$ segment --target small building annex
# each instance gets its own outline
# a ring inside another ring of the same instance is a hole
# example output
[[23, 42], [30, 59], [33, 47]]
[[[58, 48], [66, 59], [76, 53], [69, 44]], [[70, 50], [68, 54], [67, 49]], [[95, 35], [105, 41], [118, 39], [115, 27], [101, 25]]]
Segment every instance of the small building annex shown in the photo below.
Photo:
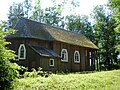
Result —
[[43, 70], [50, 71], [64, 71], [75, 72], [84, 71], [95, 70], [96, 50], [97, 52], [98, 47], [96, 46], [88, 39], [83, 35], [79, 33], [69, 31], [64, 29], [51, 26], [46, 24], [40, 23], [27, 19], [23, 18], [19, 18], [18, 22], [17, 23], [14, 28], [17, 32], [6, 37], [7, 41], [11, 41], [11, 45], [9, 45], [9, 48], [15, 51], [16, 55], [18, 55], [17, 59], [18, 59], [17, 63], [26, 67], [28, 67], [28, 69], [41, 67]]

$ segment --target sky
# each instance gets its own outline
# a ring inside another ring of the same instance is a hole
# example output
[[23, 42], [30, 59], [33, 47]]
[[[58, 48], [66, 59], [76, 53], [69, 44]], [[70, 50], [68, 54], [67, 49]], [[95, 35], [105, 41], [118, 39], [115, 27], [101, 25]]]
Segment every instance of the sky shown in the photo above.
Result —
[[[76, 13], [82, 15], [88, 15], [92, 12], [93, 8], [97, 5], [100, 5], [107, 4], [107, 1], [109, 0], [78, 0], [80, 3], [79, 7], [75, 9], [73, 9], [75, 10], [71, 12]], [[7, 13], [8, 15], [9, 8], [13, 3], [14, 2], [19, 3], [17, 2], [22, 2], [25, 0], [1, 0], [0, 5], [0, 20], [4, 20], [2, 21], [7, 20]], [[48, 6], [50, 5], [50, 0], [43, 0], [43, 1], [42, 5], [45, 6], [45, 5]], [[66, 6], [66, 9], [64, 11], [64, 15], [66, 15], [70, 12], [66, 12], [70, 10], [68, 10], [68, 6]], [[36, 0], [31, 0], [34, 1]]]

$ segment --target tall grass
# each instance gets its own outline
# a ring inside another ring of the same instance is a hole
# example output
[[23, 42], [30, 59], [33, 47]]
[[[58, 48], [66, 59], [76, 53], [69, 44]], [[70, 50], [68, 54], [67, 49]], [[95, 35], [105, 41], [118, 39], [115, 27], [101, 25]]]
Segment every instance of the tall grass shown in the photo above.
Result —
[[20, 79], [13, 85], [15, 85], [14, 90], [120, 90], [120, 70], [114, 70], [112, 71], [107, 71], [92, 73], [84, 74], [76, 73], [72, 74], [74, 73], [63, 75], [61, 75], [53, 74], [47, 78], [43, 77], [29, 78], [31, 77]]

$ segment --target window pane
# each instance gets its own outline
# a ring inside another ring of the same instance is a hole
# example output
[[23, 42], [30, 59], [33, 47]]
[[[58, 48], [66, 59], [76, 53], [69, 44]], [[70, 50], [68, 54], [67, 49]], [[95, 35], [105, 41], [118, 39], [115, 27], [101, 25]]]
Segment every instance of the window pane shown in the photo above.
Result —
[[21, 46], [20, 51], [20, 58], [24, 58], [24, 48], [25, 47]]
[[21, 59], [25, 59], [26, 57], [26, 49], [24, 45], [25, 44], [20, 44], [20, 46], [18, 50], [18, 58]]
[[67, 50], [66, 49], [62, 49], [61, 56], [62, 60], [67, 61], [68, 57], [67, 54]]
[[50, 60], [49, 64], [50, 62], [50, 66], [54, 66], [54, 59], [50, 59]]
[[64, 55], [64, 60], [67, 60], [67, 56], [65, 52]]
[[63, 53], [62, 54], [62, 59], [64, 60], [65, 57]]
[[50, 60], [50, 65], [53, 65], [53, 60]]
[[79, 62], [80, 60], [80, 56], [78, 51], [75, 51], [75, 55], [74, 53], [75, 57], [74, 55], [74, 61], [75, 61]]

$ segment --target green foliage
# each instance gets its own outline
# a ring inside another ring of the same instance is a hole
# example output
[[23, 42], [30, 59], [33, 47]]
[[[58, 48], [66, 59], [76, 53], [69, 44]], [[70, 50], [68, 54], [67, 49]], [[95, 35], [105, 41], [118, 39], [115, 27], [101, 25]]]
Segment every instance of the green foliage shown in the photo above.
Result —
[[14, 88], [14, 90], [22, 90], [20, 89], [25, 90], [119, 90], [120, 86], [120, 70], [115, 70], [113, 71], [108, 71], [92, 73], [83, 74], [77, 73], [73, 73], [64, 75], [60, 74], [62, 75], [52, 74], [50, 77], [46, 78], [42, 77], [30, 78], [31, 77], [19, 79], [16, 84], [17, 84]]
[[116, 50], [116, 44], [117, 46], [119, 42], [118, 41], [118, 35], [114, 30], [115, 27], [116, 29], [116, 22], [114, 18], [112, 18], [112, 14], [111, 13], [107, 14], [106, 11], [106, 7], [102, 6], [96, 6], [94, 10], [94, 15], [93, 15], [95, 20], [94, 29], [95, 44], [99, 47], [100, 51], [99, 49], [98, 55], [100, 62], [105, 62], [105, 67], [109, 69], [110, 68], [109, 65], [115, 62], [117, 62], [117, 58], [118, 52]]
[[5, 46], [11, 43], [7, 42], [6, 41], [4, 37], [9, 34], [14, 32], [12, 31], [14, 30], [9, 30], [3, 31], [3, 29], [4, 25], [0, 24], [0, 87], [1, 89], [10, 88], [12, 84], [12, 80], [13, 82], [19, 75], [18, 70], [17, 72], [18, 66], [17, 68], [16, 64], [14, 64], [10, 63], [10, 60], [14, 60], [15, 58], [14, 51], [10, 50]]
[[37, 73], [38, 73], [33, 67], [32, 72], [25, 72], [23, 75], [24, 78], [29, 77], [37, 77]]
[[8, 22], [9, 26], [13, 26], [12, 27], [16, 24], [18, 18], [23, 17], [29, 18], [36, 21], [48, 24], [50, 25], [64, 28], [65, 27], [65, 23], [64, 19], [65, 19], [63, 15], [62, 14], [63, 11], [66, 5], [69, 5], [70, 11], [71, 12], [74, 8], [79, 6], [79, 2], [76, 0], [69, 0], [69, 3], [68, 0], [63, 0], [62, 2], [58, 3], [56, 3], [56, 0], [50, 0], [53, 2], [53, 6], [44, 8], [42, 7], [41, 2], [43, 0], [37, 0], [35, 1], [35, 5], [33, 7], [32, 5], [32, 1], [30, 0], [24, 0], [23, 4], [19, 3], [13, 3], [12, 7], [11, 5], [10, 7], [8, 15]]
[[40, 3], [42, 2], [39, 0], [36, 2], [36, 4], [34, 8], [33, 14], [30, 18], [33, 20], [40, 22], [45, 23], [49, 25], [55, 26], [64, 27], [64, 22], [63, 21], [64, 17], [61, 15], [62, 9], [62, 4], [60, 5], [56, 5], [51, 7], [47, 7], [44, 9], [43, 10]]
[[99, 70], [102, 71], [107, 71], [107, 69], [105, 65], [106, 64], [100, 64], [99, 62]]
[[[115, 18], [117, 22], [116, 21], [117, 27], [115, 29], [116, 32], [119, 33], [119, 37], [120, 36], [120, 0], [109, 0], [109, 6], [113, 12], [113, 18]], [[117, 49], [119, 52], [120, 55], [120, 42], [119, 40], [119, 45], [116, 45]], [[119, 39], [120, 39], [120, 38], [119, 38]]]
[[29, 71], [24, 72], [24, 73], [21, 77], [23, 76], [24, 78], [31, 77], [47, 77], [51, 74], [53, 73], [50, 72], [42, 71], [42, 68], [39, 67], [37, 71], [33, 68], [32, 69], [31, 68], [32, 72], [27, 72]]
[[43, 16], [43, 11], [41, 7], [41, 0], [36, 0], [35, 5], [33, 10], [32, 15], [30, 18], [30, 19], [40, 22], [42, 22]]
[[29, 17], [29, 15], [32, 9], [32, 0], [24, 0], [24, 5], [23, 10], [24, 8], [24, 15], [25, 13], [24, 17], [25, 15], [28, 19]]
[[44, 76], [44, 74], [41, 67], [39, 67], [38, 70], [38, 76]]
[[22, 75], [29, 69], [24, 67], [24, 66], [19, 66], [19, 69], [18, 70], [20, 75]]
[[10, 6], [8, 14], [8, 25], [11, 27], [15, 26], [16, 23], [18, 18], [23, 17], [29, 18], [29, 15], [32, 9], [32, 1], [30, 0], [25, 0], [22, 5], [22, 3], [12, 3], [14, 4]]
[[112, 65], [112, 69], [120, 69], [120, 63], [115, 63], [113, 64]]
[[30, 77], [37, 77], [37, 71], [33, 68], [32, 67], [32, 72], [30, 73]]
[[67, 16], [66, 19], [67, 23], [66, 24], [68, 30], [76, 32], [81, 33], [84, 35], [92, 41], [94, 41], [94, 36], [92, 27], [91, 22], [88, 21], [88, 16], [84, 16], [74, 15], [69, 15], [71, 16]]
[[31, 73], [26, 71], [23, 75], [24, 78], [29, 77], [30, 74]]
[[14, 3], [12, 4], [14, 5], [10, 6], [8, 16], [8, 25], [11, 27], [15, 26], [16, 23], [18, 18], [22, 17], [23, 15], [24, 17], [23, 13], [24, 15], [23, 5], [20, 3]]
[[111, 9], [112, 10], [114, 15], [113, 16], [117, 21], [118, 25], [116, 29], [116, 32], [120, 33], [120, 0], [109, 0], [109, 5]]
[[57, 26], [64, 27], [64, 23], [63, 20], [64, 18], [61, 14], [60, 6], [57, 7], [59, 8], [55, 7], [50, 7], [45, 9], [45, 13], [44, 16], [45, 14], [43, 22], [50, 25], [55, 26], [59, 27]]

